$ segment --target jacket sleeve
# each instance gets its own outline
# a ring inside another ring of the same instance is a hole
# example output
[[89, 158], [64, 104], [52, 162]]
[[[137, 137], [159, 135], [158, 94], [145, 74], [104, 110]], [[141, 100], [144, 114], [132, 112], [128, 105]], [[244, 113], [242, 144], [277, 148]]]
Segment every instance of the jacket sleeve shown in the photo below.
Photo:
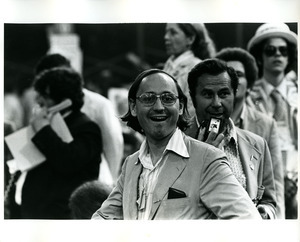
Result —
[[276, 217], [280, 219], [284, 218], [285, 213], [284, 194], [284, 171], [281, 153], [279, 145], [279, 142], [277, 126], [275, 120], [272, 120], [272, 123], [270, 131], [270, 136], [268, 141], [268, 144], [272, 160], [273, 169], [276, 193], [277, 202], [276, 211]]
[[123, 216], [123, 192], [124, 182], [126, 170], [126, 165], [128, 161], [128, 157], [124, 162], [124, 165], [123, 165], [121, 174], [118, 179], [116, 185], [109, 196], [103, 203], [101, 207], [93, 214], [92, 219], [120, 220], [124, 219]]
[[73, 141], [69, 143], [63, 141], [55, 132], [50, 126], [51, 125], [46, 126], [36, 133], [32, 140], [35, 145], [45, 156], [49, 165], [55, 169], [55, 170], [64, 174], [70, 174], [75, 173], [81, 170], [86, 164], [91, 162], [95, 160], [99, 161], [101, 150], [101, 133], [99, 127], [95, 123], [91, 122], [86, 122], [77, 128], [76, 132], [72, 133]]
[[230, 168], [226, 157], [217, 155], [220, 151], [216, 149], [208, 149], [202, 173], [202, 178], [200, 190], [200, 198], [207, 208], [212, 211], [217, 218], [222, 219], [261, 219], [261, 217], [246, 191], [239, 183], [233, 174]]
[[263, 171], [261, 175], [262, 177], [262, 184], [265, 188], [260, 204], [265, 206], [268, 207], [267, 211], [269, 212], [268, 213], [271, 218], [275, 218], [276, 210], [276, 192], [274, 178], [273, 168], [272, 161], [269, 149], [267, 144], [265, 140], [264, 139], [263, 148], [264, 152], [262, 157], [263, 161], [261, 164], [263, 167], [259, 170]]

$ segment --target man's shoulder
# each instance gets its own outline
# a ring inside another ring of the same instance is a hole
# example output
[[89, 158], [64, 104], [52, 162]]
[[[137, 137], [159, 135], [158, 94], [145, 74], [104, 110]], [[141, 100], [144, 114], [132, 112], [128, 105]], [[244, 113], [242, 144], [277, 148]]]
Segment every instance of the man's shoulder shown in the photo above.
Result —
[[84, 95], [84, 104], [81, 110], [89, 116], [94, 120], [98, 122], [100, 120], [104, 121], [105, 117], [105, 116], [109, 115], [109, 117], [115, 116], [113, 105], [111, 101], [105, 97], [97, 93], [91, 91], [87, 89], [83, 89]]
[[84, 96], [85, 94], [85, 99], [88, 101], [97, 102], [99, 105], [99, 103], [104, 104], [106, 105], [107, 103], [111, 104], [111, 101], [105, 97], [100, 94], [84, 88], [83, 90]]
[[248, 108], [246, 108], [248, 113], [247, 117], [250, 119], [250, 118], [253, 119], [248, 121], [259, 121], [259, 122], [268, 126], [275, 122], [275, 120], [271, 117], [269, 116], [265, 113], [263, 113], [249, 106], [245, 106]]
[[132, 167], [138, 164], [139, 160], [139, 150], [130, 155], [128, 155], [124, 162], [127, 168], [130, 167]]
[[198, 150], [199, 153], [201, 153], [201, 151], [208, 150], [214, 152], [218, 152], [221, 150], [211, 145], [204, 142], [203, 142], [191, 137], [190, 136], [183, 133], [183, 139], [185, 143], [187, 148], [189, 151], [194, 150]]
[[257, 144], [263, 144], [264, 142], [264, 138], [250, 131], [242, 129], [236, 127], [236, 128], [238, 139], [242, 139], [253, 145]]

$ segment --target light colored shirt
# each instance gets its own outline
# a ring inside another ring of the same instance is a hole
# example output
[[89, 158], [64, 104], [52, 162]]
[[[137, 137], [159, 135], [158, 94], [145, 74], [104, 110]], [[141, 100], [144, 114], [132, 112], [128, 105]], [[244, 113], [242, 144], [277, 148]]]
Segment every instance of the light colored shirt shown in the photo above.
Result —
[[145, 220], [149, 219], [149, 215], [152, 207], [153, 197], [153, 192], [158, 181], [160, 172], [161, 172], [166, 160], [168, 157], [169, 152], [173, 152], [182, 157], [189, 158], [189, 154], [186, 146], [183, 139], [182, 132], [177, 128], [176, 130], [170, 139], [161, 157], [154, 166], [149, 152], [149, 147], [146, 140], [144, 140], [140, 148], [139, 153], [139, 159], [143, 167], [143, 170], [140, 177], [139, 182], [139, 194], [137, 202], [138, 206], [138, 220]]
[[[104, 157], [103, 156], [101, 164], [105, 164], [106, 160], [110, 169], [113, 181], [102, 180], [100, 175], [99, 179], [108, 185], [112, 185], [111, 183], [116, 181], [120, 171], [123, 154], [124, 142], [123, 140], [121, 124], [116, 115], [111, 101], [97, 93], [91, 91], [87, 89], [83, 89], [84, 97], [84, 104], [81, 110], [84, 113], [92, 120], [97, 123], [101, 130], [102, 141]], [[103, 157], [105, 159], [103, 162]]]
[[[265, 80], [266, 79], [262, 79], [263, 88], [268, 98], [268, 102], [269, 108], [267, 109], [268, 111], [268, 115], [272, 117], [274, 114], [274, 112], [276, 105], [274, 101], [271, 96], [271, 93], [276, 89], [280, 94], [286, 103], [286, 110], [288, 116], [290, 114], [289, 113], [288, 109], [296, 106], [297, 98], [297, 93], [295, 93], [293, 89], [289, 88], [289, 81], [285, 78], [276, 88]], [[288, 151], [292, 151], [296, 148], [294, 148], [293, 139], [290, 133], [289, 128], [289, 124], [287, 120], [285, 121], [276, 121], [278, 127], [278, 131], [281, 148], [281, 150]]]

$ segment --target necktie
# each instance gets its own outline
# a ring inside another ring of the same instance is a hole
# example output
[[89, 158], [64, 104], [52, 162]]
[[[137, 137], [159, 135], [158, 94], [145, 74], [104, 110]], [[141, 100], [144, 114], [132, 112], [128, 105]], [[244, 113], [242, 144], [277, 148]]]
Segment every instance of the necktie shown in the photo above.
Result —
[[270, 95], [273, 100], [274, 100], [275, 106], [274, 112], [273, 116], [276, 121], [286, 121], [286, 114], [287, 108], [285, 104], [285, 102], [282, 96], [278, 91], [279, 90], [274, 89]]

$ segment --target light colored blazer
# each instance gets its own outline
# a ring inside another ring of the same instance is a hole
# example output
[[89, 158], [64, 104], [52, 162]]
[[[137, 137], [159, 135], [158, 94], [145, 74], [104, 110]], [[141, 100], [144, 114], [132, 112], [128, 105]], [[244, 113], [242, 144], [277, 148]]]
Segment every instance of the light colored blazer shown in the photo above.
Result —
[[[260, 199], [260, 203], [268, 207], [274, 218], [275, 216], [276, 194], [272, 162], [269, 149], [265, 140], [261, 137], [251, 132], [244, 130], [240, 129], [236, 127], [237, 132], [238, 146], [240, 158], [246, 177], [246, 190], [251, 199], [251, 200]], [[185, 131], [186, 134], [194, 138], [196, 137], [198, 128], [196, 123], [193, 123], [191, 127]]]
[[[214, 217], [222, 219], [261, 219], [260, 215], [246, 192], [238, 182], [230, 170], [225, 154], [220, 150], [212, 146], [183, 135], [186, 146], [191, 158], [184, 158], [170, 151], [166, 161], [158, 178], [158, 182], [154, 191], [152, 209], [150, 213], [150, 219], [208, 219]], [[137, 152], [126, 159], [116, 186], [106, 201], [102, 204], [101, 208], [94, 213], [92, 219], [137, 219], [138, 215], [137, 201], [138, 197], [138, 186], [139, 177], [142, 171], [142, 166], [138, 159], [139, 153]], [[168, 199], [168, 194], [169, 188], [175, 188], [184, 192], [187, 197], [174, 199]]]
[[267, 115], [260, 112], [246, 105], [245, 104], [245, 109], [243, 122], [242, 127], [244, 129], [252, 132], [262, 137], [267, 141], [270, 152], [272, 159], [273, 171], [275, 183], [276, 191], [277, 204], [276, 209], [276, 217], [281, 219], [285, 217], [284, 189], [284, 170], [283, 163], [280, 150], [278, 134], [276, 122], [273, 118], [271, 118]]
[[[286, 78], [282, 81], [285, 82], [286, 88], [286, 96], [285, 101], [288, 117], [288, 125], [291, 137], [293, 140], [293, 144], [297, 150], [298, 144], [298, 87], [294, 84], [296, 83]], [[264, 79], [260, 79], [255, 82], [255, 84], [246, 100], [247, 105], [251, 106], [255, 109], [268, 115], [270, 115], [269, 102], [271, 102], [271, 98], [267, 94], [265, 84], [266, 81]]]
[[237, 128], [238, 146], [240, 158], [241, 160], [246, 177], [246, 189], [249, 195], [252, 200], [259, 199], [261, 204], [267, 205], [275, 218], [276, 211], [276, 194], [274, 178], [273, 174], [273, 170], [272, 161], [268, 146], [265, 140], [261, 137], [251, 132]]

